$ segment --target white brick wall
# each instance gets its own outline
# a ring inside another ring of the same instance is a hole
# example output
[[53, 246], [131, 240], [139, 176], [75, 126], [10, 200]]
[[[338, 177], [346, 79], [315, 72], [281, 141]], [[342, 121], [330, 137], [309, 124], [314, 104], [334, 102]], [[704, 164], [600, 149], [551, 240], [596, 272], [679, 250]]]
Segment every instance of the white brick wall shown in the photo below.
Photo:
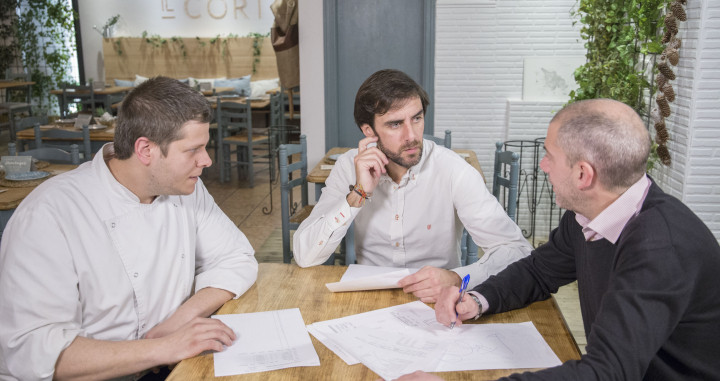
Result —
[[720, 4], [716, 1], [705, 0], [688, 2], [686, 9], [688, 21], [680, 24], [680, 31], [678, 35], [682, 40], [682, 47], [680, 51], [680, 64], [674, 70], [679, 78], [672, 82], [678, 96], [675, 102], [671, 103], [672, 115], [666, 120], [671, 140], [668, 146], [671, 152], [673, 163], [669, 168], [663, 168], [653, 173], [662, 187], [671, 194], [679, 198], [695, 212], [713, 232], [716, 238], [720, 239]]
[[[585, 51], [577, 26], [573, 27], [569, 12], [576, 4], [576, 0], [552, 0], [543, 2], [526, 0], [500, 3], [489, 7], [445, 7], [438, 4], [437, 19], [435, 78], [435, 131], [450, 129], [453, 133], [453, 147], [474, 149], [486, 173], [492, 172], [494, 143], [510, 139], [525, 139], [543, 136], [548, 122], [559, 105], [551, 102], [522, 102], [523, 59], [527, 57], [568, 56], [584, 55]], [[669, 147], [674, 163], [652, 173], [663, 189], [684, 201], [720, 239], [720, 125], [720, 2], [708, 0], [687, 2], [688, 21], [680, 24], [680, 36], [683, 40], [679, 67], [674, 69], [678, 77], [673, 83], [678, 98], [671, 104], [672, 116], [666, 120], [671, 136]]]

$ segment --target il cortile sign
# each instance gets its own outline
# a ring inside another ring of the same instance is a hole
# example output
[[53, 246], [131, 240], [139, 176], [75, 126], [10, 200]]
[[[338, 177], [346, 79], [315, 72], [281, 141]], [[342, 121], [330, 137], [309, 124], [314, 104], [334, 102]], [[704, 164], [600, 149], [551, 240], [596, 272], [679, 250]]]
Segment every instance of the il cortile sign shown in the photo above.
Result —
[[[262, 0], [161, 0], [162, 14], [162, 19], [172, 19], [186, 17], [192, 19], [210, 18], [215, 19], [249, 19], [251, 18], [246, 11], [250, 10], [247, 5], [248, 1], [257, 1], [257, 18], [261, 19], [263, 15], [262, 10]], [[268, 10], [267, 15], [271, 14]]]

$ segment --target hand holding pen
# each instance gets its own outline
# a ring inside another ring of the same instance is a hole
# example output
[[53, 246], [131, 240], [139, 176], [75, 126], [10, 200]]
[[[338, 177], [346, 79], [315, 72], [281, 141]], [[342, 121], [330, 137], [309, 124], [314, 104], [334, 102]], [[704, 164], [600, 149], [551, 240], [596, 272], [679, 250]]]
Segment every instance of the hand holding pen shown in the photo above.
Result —
[[[460, 302], [462, 302], [468, 287], [470, 276], [468, 273], [462, 280], [462, 282], [461, 286], [459, 290], [460, 296], [455, 305], [457, 306]], [[458, 316], [457, 310], [455, 313], [456, 320], [452, 322], [449, 328], [453, 329], [456, 323]]]

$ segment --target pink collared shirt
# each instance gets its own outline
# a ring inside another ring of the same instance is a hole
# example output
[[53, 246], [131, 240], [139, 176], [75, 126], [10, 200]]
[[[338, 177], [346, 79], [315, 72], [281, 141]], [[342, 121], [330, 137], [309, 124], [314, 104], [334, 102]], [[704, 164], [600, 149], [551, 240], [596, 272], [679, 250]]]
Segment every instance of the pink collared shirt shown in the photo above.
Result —
[[614, 244], [616, 243], [625, 226], [631, 218], [635, 216], [640, 212], [643, 203], [648, 193], [651, 183], [647, 175], [643, 175], [638, 181], [629, 188], [617, 199], [592, 220], [579, 214], [576, 214], [576, 221], [583, 227], [582, 231], [585, 237], [586, 241], [592, 241], [599, 240], [604, 238]]

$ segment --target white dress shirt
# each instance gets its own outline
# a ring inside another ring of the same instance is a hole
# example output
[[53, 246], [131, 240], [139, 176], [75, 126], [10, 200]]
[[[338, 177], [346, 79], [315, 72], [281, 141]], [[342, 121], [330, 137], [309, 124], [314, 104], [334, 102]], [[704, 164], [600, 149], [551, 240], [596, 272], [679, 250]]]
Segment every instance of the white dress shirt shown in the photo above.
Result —
[[[225, 289], [240, 297], [255, 281], [257, 276], [257, 263], [249, 241], [219, 208], [199, 180], [193, 194], [185, 196], [159, 196], [150, 204], [141, 204], [134, 194], [114, 179], [100, 153], [76, 170], [55, 177], [38, 186], [19, 206], [5, 230], [0, 251], [0, 379], [51, 380], [58, 356], [78, 335], [92, 339], [120, 341], [141, 339], [150, 329], [167, 318], [197, 290], [207, 287]], [[109, 143], [102, 151], [113, 150]]]
[[[358, 154], [355, 148], [338, 158], [327, 180], [320, 199], [310, 215], [295, 232], [293, 246], [295, 259], [299, 266], [304, 267], [322, 264], [333, 252], [344, 236], [351, 222], [355, 222], [355, 245], [358, 264], [415, 268], [427, 265], [453, 270], [461, 276], [471, 273], [471, 285], [476, 285], [505, 268], [509, 264], [529, 254], [533, 249], [494, 197], [489, 193], [479, 172], [456, 153], [424, 139], [422, 158], [418, 164], [410, 168], [397, 184], [387, 174], [383, 174], [370, 199], [360, 208], [352, 208], [346, 200], [350, 185], [355, 183], [354, 157]], [[474, 264], [458, 268], [461, 264], [460, 242], [463, 225], [486, 254]]]

